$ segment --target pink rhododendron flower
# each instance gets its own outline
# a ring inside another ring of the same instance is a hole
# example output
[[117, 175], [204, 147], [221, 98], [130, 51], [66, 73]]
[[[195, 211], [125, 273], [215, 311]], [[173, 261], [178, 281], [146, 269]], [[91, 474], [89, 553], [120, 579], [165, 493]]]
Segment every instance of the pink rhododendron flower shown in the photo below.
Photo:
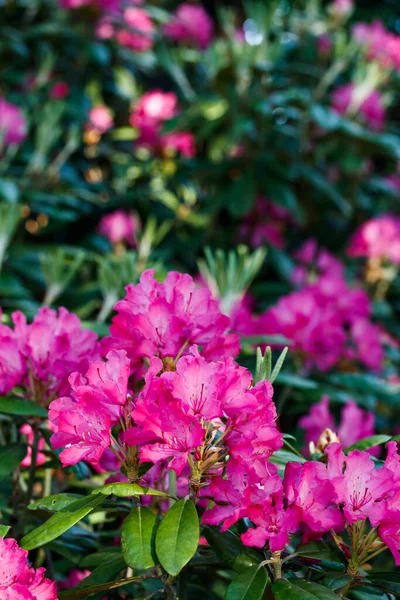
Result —
[[330, 6], [331, 9], [334, 14], [341, 16], [345, 16], [349, 15], [352, 11], [354, 7], [354, 0], [334, 0]]
[[[26, 423], [20, 427], [19, 432], [26, 436], [27, 436], [27, 442], [29, 445], [27, 450], [27, 454], [20, 464], [23, 467], [30, 467], [32, 462], [32, 446], [34, 439], [34, 433], [32, 427]], [[44, 438], [40, 438], [38, 445], [38, 451], [36, 461], [36, 465], [39, 466], [46, 462], [46, 455], [39, 450], [45, 450], [45, 442]]]
[[117, 210], [104, 216], [100, 221], [98, 229], [99, 233], [104, 236], [113, 244], [125, 243], [132, 247], [137, 247], [137, 240], [136, 236], [142, 227], [138, 216], [134, 213], [127, 213], [121, 210]]
[[380, 131], [384, 127], [386, 112], [382, 97], [379, 91], [373, 91], [367, 96], [358, 100], [357, 96], [358, 90], [355, 84], [349, 83], [338, 88], [333, 92], [332, 99], [332, 106], [335, 111], [340, 114], [345, 114], [352, 111], [360, 114], [368, 125], [375, 131]]
[[[261, 316], [261, 330], [266, 333], [282, 335], [293, 342], [290, 348], [298, 354], [307, 368], [315, 367], [324, 372], [340, 362], [357, 361], [377, 372], [382, 368], [383, 354], [376, 327], [370, 322], [370, 301], [367, 294], [362, 290], [349, 288], [345, 280], [339, 277], [322, 276], [315, 284], [309, 284], [302, 289], [280, 298], [277, 304]], [[368, 353], [367, 348], [370, 342], [373, 346], [373, 352]]]
[[326, 466], [317, 462], [307, 462], [303, 465], [296, 463], [288, 463], [285, 470], [284, 483], [284, 488], [287, 505], [288, 528], [294, 533], [298, 528], [304, 531], [302, 540], [303, 544], [310, 540], [319, 538], [329, 530], [340, 531], [344, 528], [343, 516], [336, 505], [338, 497], [336, 488], [330, 480]]
[[69, 573], [67, 578], [59, 582], [58, 586], [60, 590], [66, 590], [75, 587], [91, 574], [91, 571], [88, 570], [72, 569]]
[[111, 337], [103, 339], [104, 348], [124, 348], [131, 359], [133, 368], [141, 369], [145, 358], [150, 359], [155, 355], [162, 358], [175, 357], [189, 345], [196, 344], [202, 346], [202, 354], [207, 356], [210, 360], [221, 357], [225, 354], [236, 355], [239, 349], [238, 338], [232, 334], [226, 335], [229, 325], [229, 318], [220, 313], [217, 302], [213, 300], [208, 289], [197, 287], [190, 276], [171, 271], [164, 282], [160, 283], [155, 280], [153, 269], [143, 272], [138, 285], [128, 285], [126, 297], [115, 304], [116, 315], [110, 328]]
[[360, 226], [351, 239], [347, 254], [352, 257], [366, 257], [372, 259], [386, 259], [395, 264], [400, 265], [400, 217], [385, 214], [378, 217], [371, 219]]
[[174, 132], [163, 134], [162, 129], [164, 122], [173, 118], [179, 113], [178, 100], [177, 96], [172, 92], [164, 92], [160, 90], [153, 90], [145, 94], [135, 103], [130, 119], [130, 124], [134, 127], [138, 129], [139, 133], [137, 144], [155, 151], [165, 151], [169, 152], [174, 151], [179, 152], [183, 155], [189, 157], [194, 156], [195, 152], [194, 138], [192, 134], [188, 132]]
[[0, 98], [0, 144], [7, 146], [21, 143], [27, 136], [27, 125], [26, 120], [20, 108], [12, 103], [7, 102], [4, 98]]
[[47, 307], [39, 310], [35, 316], [32, 323], [28, 324], [25, 316], [19, 311], [12, 314], [12, 319], [14, 323], [14, 338], [17, 349], [22, 357], [25, 377], [24, 383], [36, 400], [46, 401], [57, 394], [65, 391], [69, 374], [73, 371], [85, 369], [90, 359], [96, 357], [98, 352], [97, 341], [97, 335], [93, 332], [81, 328], [81, 323], [78, 317], [61, 307], [58, 312]]
[[60, 82], [55, 83], [50, 90], [50, 98], [56, 100], [60, 100], [66, 98], [69, 94], [70, 90], [69, 86], [66, 82], [62, 81], [58, 81]]
[[265, 244], [269, 244], [281, 250], [285, 245], [284, 233], [287, 226], [293, 222], [292, 216], [288, 210], [270, 201], [262, 196], [259, 196], [253, 209], [245, 216], [240, 228], [240, 235], [243, 240], [248, 240], [254, 248]]
[[343, 509], [346, 520], [349, 524], [369, 517], [374, 527], [376, 524], [374, 517], [379, 502], [393, 490], [393, 473], [386, 467], [375, 469], [373, 461], [366, 452], [355, 450], [344, 456], [339, 443], [333, 443], [328, 445], [325, 451], [329, 458], [328, 469], [330, 479], [335, 488], [339, 504], [343, 505]]
[[327, 250], [323, 248], [319, 248], [315, 239], [308, 239], [294, 255], [295, 259], [299, 263], [293, 271], [291, 279], [294, 284], [301, 286], [306, 284], [315, 282], [319, 277], [324, 276], [336, 279], [344, 278], [344, 266], [336, 257]]
[[[341, 411], [341, 419], [340, 423], [336, 428], [334, 419], [329, 410], [329, 397], [325, 395], [321, 399], [319, 403], [315, 404], [311, 407], [310, 412], [299, 420], [299, 424], [305, 431], [305, 440], [307, 450], [311, 442], [317, 445], [319, 438], [327, 428], [336, 433], [341, 443], [347, 448], [360, 440], [375, 434], [375, 417], [373, 413], [363, 410], [352, 400], [348, 401]], [[369, 453], [374, 455], [378, 453], [378, 449], [372, 448]]]
[[[18, 346], [18, 339], [14, 331], [9, 327], [0, 322], [0, 394], [5, 394], [12, 390], [15, 386], [20, 384], [23, 378], [25, 371], [25, 363]], [[0, 321], [2, 312], [0, 308]]]
[[83, 6], [92, 4], [95, 5], [104, 11], [107, 12], [115, 11], [119, 6], [122, 0], [59, 0], [61, 8], [68, 9], [72, 9], [79, 8]]
[[28, 552], [19, 547], [16, 541], [10, 538], [4, 539], [0, 537], [0, 600], [57, 600], [57, 591], [55, 583], [44, 577], [44, 569], [40, 568], [35, 571], [28, 563]]
[[60, 456], [64, 466], [74, 464], [84, 459], [95, 464], [99, 462], [104, 452], [111, 444], [111, 426], [119, 422], [130, 394], [128, 390], [128, 380], [130, 372], [130, 362], [123, 350], [118, 351], [114, 350], [107, 354], [105, 362], [100, 360], [90, 363], [88, 370], [84, 376], [74, 372], [69, 378], [71, 388], [69, 397], [62, 397], [52, 402], [49, 408], [49, 420], [53, 424], [55, 432], [51, 438], [51, 443], [54, 449], [65, 447]]
[[153, 46], [153, 37], [155, 30], [155, 26], [149, 14], [144, 9], [132, 7], [129, 7], [123, 11], [122, 16], [123, 20], [127, 27], [127, 29], [120, 29], [116, 34], [116, 38], [121, 45], [137, 52], [144, 52], [151, 49]]
[[101, 134], [103, 134], [113, 127], [114, 123], [110, 110], [107, 106], [96, 106], [90, 110], [88, 127], [92, 127]]
[[354, 26], [353, 31], [354, 38], [360, 43], [365, 46], [367, 58], [370, 60], [375, 60], [381, 64], [384, 68], [400, 70], [400, 36], [396, 34], [389, 32], [385, 27], [381, 21], [376, 20], [370, 24], [364, 23], [359, 23]]
[[164, 150], [168, 152], [172, 151], [173, 153], [177, 152], [186, 157], [190, 158], [194, 157], [196, 153], [195, 146], [195, 139], [192, 133], [186, 132], [178, 132], [162, 135], [160, 141], [161, 146]]
[[206, 49], [212, 41], [213, 33], [213, 22], [202, 6], [188, 3], [182, 3], [177, 9], [171, 20], [164, 26], [163, 30], [166, 36], [171, 39], [178, 42], [189, 45], [193, 45], [202, 50]]

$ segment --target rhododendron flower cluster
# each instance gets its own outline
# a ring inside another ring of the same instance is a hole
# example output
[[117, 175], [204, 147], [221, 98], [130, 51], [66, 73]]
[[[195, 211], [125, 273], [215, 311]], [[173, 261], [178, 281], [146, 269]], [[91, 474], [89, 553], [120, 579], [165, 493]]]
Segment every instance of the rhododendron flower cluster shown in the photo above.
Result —
[[214, 28], [212, 20], [202, 6], [188, 3], [182, 3], [177, 9], [169, 22], [164, 26], [163, 30], [166, 36], [172, 40], [197, 47], [202, 50], [206, 49], [212, 41]]
[[0, 600], [57, 600], [57, 593], [56, 584], [48, 579], [44, 577], [45, 569], [41, 568], [34, 570], [28, 563], [28, 552], [19, 547], [16, 541], [12, 538], [6, 539], [0, 538], [0, 555], [1, 559], [0, 568]]
[[146, 364], [155, 356], [165, 359], [175, 359], [188, 351], [189, 346], [195, 344], [201, 347], [201, 354], [211, 360], [216, 360], [226, 355], [235, 356], [239, 353], [239, 340], [237, 336], [226, 332], [230, 329], [230, 319], [221, 313], [217, 301], [213, 299], [209, 289], [197, 287], [190, 275], [170, 272], [162, 284], [155, 280], [153, 270], [147, 270], [142, 274], [139, 285], [128, 285], [126, 289], [126, 297], [115, 304], [117, 314], [113, 319], [110, 329], [111, 337], [104, 338], [103, 343], [105, 349], [125, 349], [131, 361], [133, 369], [143, 371]]
[[369, 24], [367, 23], [359, 23], [354, 26], [353, 31], [354, 38], [360, 43], [365, 46], [366, 55], [369, 60], [376, 60], [379, 64], [388, 69], [394, 69], [400, 72], [400, 36], [388, 31], [381, 21], [377, 20]]
[[113, 244], [125, 243], [129, 246], [133, 247], [137, 246], [137, 241], [136, 234], [140, 231], [141, 225], [138, 216], [134, 213], [129, 213], [119, 210], [104, 216], [100, 221], [98, 229], [99, 233], [104, 236]]
[[26, 120], [20, 108], [13, 104], [8, 102], [4, 98], [0, 98], [0, 149], [2, 145], [8, 146], [15, 144], [19, 144], [27, 137], [27, 125]]
[[106, 15], [99, 21], [97, 28], [97, 34], [99, 38], [104, 39], [114, 38], [123, 46], [133, 51], [142, 53], [152, 49], [154, 42], [153, 38], [156, 28], [150, 16], [146, 10], [133, 6], [129, 6], [121, 11], [120, 18], [122, 24], [116, 24], [115, 20]]
[[143, 95], [135, 104], [132, 111], [130, 119], [130, 124], [139, 130], [139, 136], [136, 143], [140, 146], [149, 148], [154, 151], [176, 151], [187, 157], [191, 157], [195, 155], [195, 147], [194, 138], [191, 133], [184, 131], [178, 132], [162, 133], [162, 128], [164, 123], [178, 115], [179, 111], [177, 96], [172, 92], [164, 92], [160, 90], [153, 90]]
[[337, 88], [332, 95], [332, 102], [333, 109], [340, 114], [360, 114], [370, 128], [376, 131], [380, 131], [384, 127], [386, 111], [382, 96], [378, 90], [371, 91], [365, 96], [362, 90], [352, 83], [349, 83]]
[[[321, 398], [320, 402], [312, 406], [308, 415], [303, 416], [299, 421], [299, 425], [305, 430], [305, 440], [307, 447], [313, 447], [322, 450], [328, 443], [330, 438], [335, 437], [348, 447], [362, 439], [374, 435], [375, 431], [375, 417], [373, 413], [360, 409], [353, 400], [347, 402], [343, 409], [342, 407], [340, 424], [336, 427], [334, 418], [329, 409], [329, 397], [325, 395]], [[377, 449], [370, 449], [370, 454], [377, 454]]]
[[363, 290], [349, 287], [345, 280], [339, 277], [324, 276], [315, 283], [307, 285], [302, 289], [281, 298], [276, 305], [262, 315], [262, 331], [272, 334], [281, 334], [292, 341], [291, 349], [298, 354], [306, 368], [316, 368], [324, 372], [339, 363], [358, 362], [375, 371], [379, 371], [382, 367], [383, 351], [381, 340], [381, 329], [370, 320], [371, 307], [368, 295]]
[[258, 196], [254, 209], [246, 215], [240, 228], [240, 232], [241, 238], [247, 241], [254, 247], [270, 244], [274, 247], [281, 249], [285, 246], [284, 233], [289, 224], [293, 224], [293, 217], [287, 209], [274, 203], [262, 196]]
[[294, 269], [292, 275], [292, 281], [295, 285], [302, 286], [308, 283], [312, 283], [316, 281], [321, 277], [326, 276], [330, 278], [336, 278], [340, 279], [344, 277], [344, 266], [334, 255], [324, 248], [318, 248], [316, 239], [311, 239], [306, 241], [303, 245], [293, 256], [299, 264]]
[[397, 265], [400, 265], [400, 218], [389, 214], [385, 214], [378, 217], [371, 219], [360, 226], [351, 239], [348, 249], [348, 255], [352, 257], [364, 257], [371, 259], [387, 260]]
[[18, 384], [27, 388], [32, 399], [46, 404], [50, 399], [65, 390], [68, 378], [72, 371], [84, 369], [88, 365], [88, 360], [93, 359], [97, 356], [97, 335], [93, 332], [83, 329], [78, 317], [61, 307], [58, 312], [49, 308], [41, 308], [34, 318], [32, 323], [28, 324], [25, 316], [20, 312], [12, 313], [13, 329], [5, 325], [0, 325], [0, 353], [2, 357], [0, 364], [0, 393], [7, 393]]
[[100, 134], [104, 134], [113, 127], [114, 123], [111, 113], [108, 107], [99, 105], [91, 109], [89, 115], [89, 122], [86, 127], [88, 129], [92, 129], [96, 130]]

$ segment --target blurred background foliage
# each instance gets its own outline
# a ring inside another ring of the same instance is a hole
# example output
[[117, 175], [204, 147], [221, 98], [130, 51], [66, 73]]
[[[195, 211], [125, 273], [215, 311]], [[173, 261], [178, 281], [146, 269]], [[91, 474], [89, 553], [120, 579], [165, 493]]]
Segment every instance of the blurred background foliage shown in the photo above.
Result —
[[[5, 314], [20, 308], [31, 318], [41, 304], [66, 306], [90, 326], [105, 334], [113, 305], [128, 282], [136, 282], [144, 268], [154, 267], [161, 278], [171, 268], [197, 274], [197, 260], [204, 258], [204, 248], [228, 250], [242, 244], [267, 247], [266, 257], [249, 276], [239, 279], [246, 288], [250, 285], [259, 314], [292, 290], [293, 253], [308, 237], [314, 237], [343, 260], [347, 241], [356, 227], [374, 215], [398, 211], [399, 115], [399, 70], [388, 71], [366, 56], [365, 49], [354, 39], [353, 24], [380, 18], [391, 32], [400, 32], [400, 20], [396, 0], [358, 2], [347, 14], [337, 14], [333, 5], [316, 0], [228, 1], [203, 3], [214, 23], [214, 38], [206, 48], [176, 43], [163, 36], [163, 27], [179, 3], [158, 0], [143, 4], [154, 25], [147, 51], [136, 51], [97, 33], [102, 16], [95, 2], [74, 10], [61, 9], [56, 0], [0, 0], [0, 96], [22, 110], [28, 133], [22, 144], [2, 144], [0, 167], [0, 254], [3, 262], [0, 278], [0, 303]], [[290, 361], [278, 380], [289, 420], [326, 393], [339, 403], [353, 397], [368, 409], [383, 405], [379, 418], [384, 429], [399, 398], [397, 389], [373, 374], [350, 373], [299, 375]], [[185, 131], [194, 136], [195, 150], [190, 152], [171, 147], [150, 148], [137, 142], [141, 133], [132, 123], [132, 115], [142, 96], [153, 89], [177, 94], [179, 108], [174, 116], [163, 120], [163, 134]], [[359, 106], [341, 112], [333, 108], [333, 90], [349, 83], [364, 89], [364, 95], [379, 89], [385, 112], [385, 126], [373, 128]], [[97, 229], [102, 217], [119, 209], [134, 212], [139, 222], [134, 246], [110, 243]], [[394, 279], [384, 300], [375, 303], [375, 315], [393, 337], [399, 339], [400, 283]], [[90, 122], [91, 109], [106, 106], [114, 124], [103, 131]], [[255, 239], [256, 226], [263, 221], [276, 228], [283, 243]], [[398, 369], [399, 351], [393, 346], [386, 364], [388, 376]], [[243, 362], [254, 363], [254, 342], [245, 344]], [[359, 265], [353, 261], [346, 266], [349, 281], [359, 276]], [[287, 406], [288, 395], [300, 402]]]

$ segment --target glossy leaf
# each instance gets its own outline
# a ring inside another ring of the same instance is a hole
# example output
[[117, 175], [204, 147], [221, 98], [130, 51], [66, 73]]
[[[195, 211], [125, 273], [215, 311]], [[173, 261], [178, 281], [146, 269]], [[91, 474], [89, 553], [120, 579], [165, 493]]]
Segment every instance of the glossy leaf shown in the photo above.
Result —
[[46, 409], [34, 402], [26, 399], [20, 398], [0, 397], [0, 413], [13, 415], [20, 416], [36, 416], [40, 417], [47, 418], [48, 414]]
[[135, 569], [143, 570], [155, 566], [154, 550], [153, 550], [156, 527], [157, 517], [151, 509], [139, 506], [132, 509], [122, 525], [121, 536], [121, 545], [124, 558], [127, 565]]
[[77, 494], [61, 493], [36, 500], [28, 505], [28, 510], [48, 510], [56, 512], [60, 511], [70, 506], [76, 502], [76, 501], [84, 498], [84, 496]]
[[313, 582], [309, 582], [304, 580], [295, 579], [288, 580], [282, 579], [277, 581], [272, 585], [272, 589], [275, 599], [276, 600], [338, 600], [338, 596], [331, 590], [319, 584]]
[[360, 450], [366, 450], [372, 447], [386, 443], [392, 439], [392, 437], [388, 435], [380, 434], [365, 438], [353, 444], [344, 451], [347, 453], [355, 449]]
[[263, 598], [264, 592], [269, 580], [266, 569], [257, 565], [249, 568], [240, 573], [232, 582], [227, 589], [225, 596], [225, 600], [260, 600]]
[[194, 555], [197, 549], [200, 535], [199, 521], [196, 509], [192, 501], [188, 499], [182, 499], [175, 503], [165, 515], [158, 528], [156, 535], [156, 550], [157, 556], [161, 564], [170, 575], [176, 576]]
[[90, 496], [82, 501], [79, 500], [51, 516], [46, 522], [22, 538], [20, 545], [26, 550], [30, 550], [44, 545], [60, 536], [72, 527], [102, 503], [104, 499], [102, 496]]
[[170, 497], [170, 495], [166, 493], [147, 487], [136, 484], [121, 482], [113, 483], [107, 484], [98, 488], [91, 493], [94, 494], [110, 495], [112, 494], [118, 497], [129, 497], [146, 495], [166, 497]]
[[4, 538], [7, 534], [10, 529], [10, 526], [5, 526], [7, 525], [0, 524], [0, 537]]

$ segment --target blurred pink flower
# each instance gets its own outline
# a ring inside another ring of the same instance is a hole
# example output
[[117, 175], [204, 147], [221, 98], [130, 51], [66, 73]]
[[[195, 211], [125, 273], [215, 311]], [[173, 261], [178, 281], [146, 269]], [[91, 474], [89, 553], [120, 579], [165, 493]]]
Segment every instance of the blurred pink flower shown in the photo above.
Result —
[[11, 103], [7, 102], [4, 98], [0, 98], [0, 145], [2, 143], [7, 146], [15, 144], [20, 144], [27, 136], [27, 124], [24, 115], [19, 107]]
[[136, 236], [141, 228], [141, 223], [136, 213], [127, 213], [121, 210], [116, 211], [104, 216], [100, 221], [98, 229], [99, 233], [107, 238], [112, 244], [125, 243], [132, 247], [137, 247], [137, 240]]
[[393, 263], [399, 265], [400, 263], [400, 217], [388, 214], [384, 214], [375, 218], [369, 220], [360, 226], [351, 239], [347, 252], [350, 257], [366, 257], [372, 259], [376, 258], [389, 260]]
[[122, 16], [123, 20], [128, 28], [133, 30], [121, 29], [116, 33], [116, 38], [120, 44], [136, 52], [144, 52], [151, 49], [153, 46], [153, 37], [155, 30], [155, 26], [149, 14], [144, 10], [140, 8], [130, 7], [123, 11]]
[[72, 569], [68, 574], [67, 578], [63, 580], [58, 582], [58, 588], [61, 590], [66, 590], [75, 587], [91, 574], [91, 571], [88, 570]]
[[[371, 92], [368, 96], [355, 106], [356, 112], [360, 114], [368, 125], [375, 131], [380, 131], [384, 127], [386, 114], [382, 96], [379, 91], [376, 90]], [[357, 91], [356, 84], [350, 83], [337, 88], [332, 95], [332, 106], [335, 111], [340, 114], [345, 114], [353, 108], [353, 103], [358, 101], [356, 97]]]
[[[20, 465], [24, 467], [31, 467], [32, 450], [31, 446], [34, 440], [34, 435], [32, 427], [26, 423], [20, 427], [19, 432], [27, 437], [27, 443], [29, 444], [25, 458], [21, 461]], [[46, 455], [39, 450], [45, 450], [45, 440], [41, 437], [39, 441], [38, 447], [39, 451], [37, 455], [36, 465], [39, 466], [46, 462]]]
[[132, 111], [130, 119], [130, 124], [139, 130], [139, 136], [137, 140], [137, 144], [148, 148], [154, 151], [176, 151], [187, 157], [193, 157], [195, 154], [195, 141], [194, 137], [190, 132], [182, 131], [163, 134], [162, 129], [164, 122], [170, 120], [179, 114], [178, 99], [176, 95], [172, 92], [164, 92], [160, 90], [153, 90], [144, 94], [135, 104]]
[[265, 244], [269, 244], [278, 249], [282, 249], [285, 245], [284, 233], [287, 225], [293, 224], [293, 218], [289, 210], [274, 203], [268, 199], [262, 196], [258, 196], [255, 205], [251, 211], [246, 214], [240, 227], [240, 237], [244, 240], [249, 241], [254, 248]]
[[53, 85], [50, 91], [50, 98], [56, 100], [60, 100], [66, 98], [69, 94], [70, 90], [69, 86], [66, 82], [62, 81], [59, 81]]
[[101, 134], [103, 134], [107, 131], [113, 127], [114, 123], [111, 113], [110, 109], [106, 106], [96, 106], [90, 110], [89, 117], [89, 122], [88, 126], [91, 126], [97, 131]]
[[316, 41], [318, 53], [322, 56], [326, 56], [330, 54], [333, 47], [332, 37], [328, 34], [323, 34], [323, 35], [318, 36]]
[[[329, 397], [324, 395], [318, 403], [313, 405], [308, 414], [302, 417], [299, 421], [299, 426], [305, 430], [305, 435], [306, 451], [312, 441], [316, 446], [320, 437], [327, 428], [336, 433], [343, 446], [347, 447], [364, 438], [369, 437], [375, 434], [375, 417], [373, 413], [363, 410], [357, 406], [356, 402], [352, 400], [348, 401], [341, 411], [341, 419], [340, 424], [336, 427], [334, 419], [329, 410]], [[370, 454], [375, 455], [378, 453], [379, 449], [372, 448]]]
[[334, 0], [330, 7], [332, 11], [333, 12], [337, 15], [342, 16], [346, 16], [350, 14], [354, 7], [354, 0]]
[[291, 276], [291, 281], [296, 285], [300, 286], [315, 282], [321, 277], [328, 277], [336, 279], [341, 279], [344, 275], [344, 265], [330, 252], [324, 248], [319, 248], [315, 239], [311, 238], [304, 243], [299, 250], [295, 252], [294, 256], [299, 264], [294, 269]]
[[367, 57], [371, 60], [375, 60], [381, 64], [384, 68], [400, 70], [400, 36], [391, 32], [387, 31], [385, 27], [381, 21], [376, 20], [370, 24], [366, 23], [359, 23], [354, 26], [353, 31], [353, 35], [356, 41], [365, 46]]
[[175, 41], [190, 45], [193, 45], [203, 50], [207, 48], [212, 41], [213, 33], [213, 22], [202, 6], [188, 3], [182, 3], [178, 8], [170, 21], [164, 26], [163, 31], [167, 37]]

